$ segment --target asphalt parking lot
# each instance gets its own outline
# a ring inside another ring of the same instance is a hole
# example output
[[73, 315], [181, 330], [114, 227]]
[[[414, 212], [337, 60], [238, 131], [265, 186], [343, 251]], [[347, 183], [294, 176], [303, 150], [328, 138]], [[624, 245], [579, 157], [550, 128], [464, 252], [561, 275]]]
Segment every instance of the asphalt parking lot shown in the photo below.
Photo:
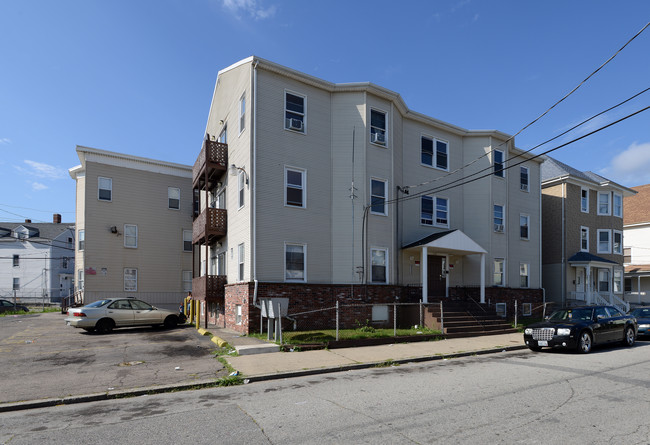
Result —
[[0, 317], [0, 403], [14, 402], [47, 398], [56, 398], [161, 385], [184, 384], [227, 376], [227, 371], [211, 353], [217, 346], [188, 325], [171, 330], [145, 327], [118, 329], [107, 335], [92, 334], [66, 325], [64, 321], [65, 316], [59, 313], [32, 314]]

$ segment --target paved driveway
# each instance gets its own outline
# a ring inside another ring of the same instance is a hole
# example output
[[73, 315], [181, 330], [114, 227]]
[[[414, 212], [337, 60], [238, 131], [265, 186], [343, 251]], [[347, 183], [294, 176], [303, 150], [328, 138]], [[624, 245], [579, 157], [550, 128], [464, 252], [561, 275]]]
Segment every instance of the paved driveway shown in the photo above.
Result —
[[61, 313], [46, 313], [0, 317], [0, 403], [88, 394], [158, 385], [185, 384], [223, 377], [228, 373], [210, 352], [217, 347], [206, 337], [200, 336], [192, 326], [185, 326], [172, 330], [145, 328], [118, 329], [107, 335], [90, 334], [82, 330], [66, 326]]

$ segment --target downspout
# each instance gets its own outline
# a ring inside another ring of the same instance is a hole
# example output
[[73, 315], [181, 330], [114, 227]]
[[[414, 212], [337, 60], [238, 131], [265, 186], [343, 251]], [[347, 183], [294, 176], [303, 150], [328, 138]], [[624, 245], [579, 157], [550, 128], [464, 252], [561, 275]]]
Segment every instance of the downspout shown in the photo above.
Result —
[[257, 66], [259, 61], [255, 59], [253, 66], [253, 113], [251, 123], [253, 132], [252, 135], [252, 158], [251, 181], [252, 188], [251, 211], [252, 235], [251, 234], [252, 266], [252, 277], [255, 284], [254, 289], [253, 302], [253, 306], [257, 308], [258, 279], [257, 281], [256, 268], [257, 259], [256, 252], [256, 158], [257, 140], [256, 133], [257, 127], [256, 123], [257, 111]]
[[562, 219], [561, 226], [561, 290], [562, 306], [566, 306], [566, 292], [565, 273], [566, 275], [565, 266], [565, 235], [566, 237], [565, 228], [565, 210], [566, 188], [566, 183], [562, 183], [562, 195], [561, 218]]

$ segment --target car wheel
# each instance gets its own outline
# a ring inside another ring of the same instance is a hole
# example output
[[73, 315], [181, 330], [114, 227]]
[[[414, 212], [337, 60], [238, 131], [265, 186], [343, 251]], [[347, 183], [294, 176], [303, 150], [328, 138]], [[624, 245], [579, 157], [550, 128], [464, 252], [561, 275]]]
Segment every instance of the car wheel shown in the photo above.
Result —
[[593, 343], [591, 334], [587, 331], [583, 331], [580, 335], [578, 342], [577, 348], [578, 352], [583, 353], [588, 353], [591, 351]]
[[96, 332], [100, 334], [103, 334], [108, 333], [112, 331], [114, 327], [114, 322], [110, 319], [102, 319], [97, 322], [97, 323], [95, 327]]
[[635, 338], [634, 331], [633, 327], [629, 326], [625, 328], [625, 334], [623, 342], [626, 346], [630, 347], [631, 345], [632, 347], [635, 342]]
[[164, 324], [165, 328], [170, 329], [176, 328], [178, 324], [178, 319], [176, 316], [170, 315], [164, 320]]

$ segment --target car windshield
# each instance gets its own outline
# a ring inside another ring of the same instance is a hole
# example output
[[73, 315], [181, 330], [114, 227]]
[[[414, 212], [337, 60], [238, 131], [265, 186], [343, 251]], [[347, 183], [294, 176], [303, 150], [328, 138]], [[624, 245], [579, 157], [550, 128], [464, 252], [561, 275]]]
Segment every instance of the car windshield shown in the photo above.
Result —
[[106, 299], [102, 300], [99, 300], [86, 305], [86, 307], [93, 308], [101, 307], [109, 303], [112, 300]]
[[650, 308], [637, 308], [631, 311], [631, 315], [635, 317], [650, 318]]
[[554, 321], [571, 320], [576, 321], [581, 320], [586, 321], [591, 320], [592, 316], [592, 310], [584, 308], [582, 309], [575, 309], [559, 310], [554, 312], [549, 318], [549, 320]]

